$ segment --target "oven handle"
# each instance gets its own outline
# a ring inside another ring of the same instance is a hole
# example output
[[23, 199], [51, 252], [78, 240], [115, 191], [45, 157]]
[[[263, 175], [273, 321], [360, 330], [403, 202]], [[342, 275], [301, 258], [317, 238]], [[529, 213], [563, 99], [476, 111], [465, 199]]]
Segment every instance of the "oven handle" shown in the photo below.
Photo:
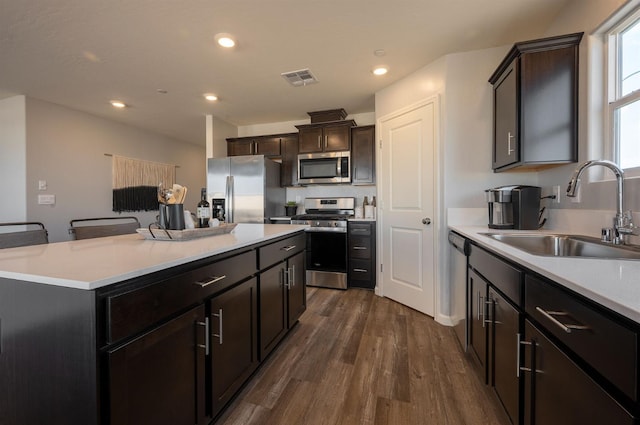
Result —
[[305, 232], [322, 232], [343, 233], [347, 233], [347, 231], [346, 227], [342, 228], [343, 227], [309, 227], [304, 229]]

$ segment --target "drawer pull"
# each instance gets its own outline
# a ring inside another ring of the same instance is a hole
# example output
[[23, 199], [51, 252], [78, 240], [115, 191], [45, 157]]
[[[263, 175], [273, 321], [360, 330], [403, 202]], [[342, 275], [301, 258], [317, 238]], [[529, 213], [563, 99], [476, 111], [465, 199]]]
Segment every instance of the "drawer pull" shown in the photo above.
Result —
[[219, 340], [219, 345], [223, 345], [223, 310], [221, 307], [216, 315], [214, 312], [211, 316], [219, 318], [219, 333], [217, 334], [212, 334], [213, 337], [217, 337]]
[[354, 246], [353, 249], [356, 250], [367, 250], [367, 247], [359, 246]]
[[211, 279], [207, 281], [202, 281], [194, 282], [194, 284], [199, 286], [202, 288], [203, 288], [209, 285], [220, 281], [226, 278], [226, 274], [221, 276], [209, 278]]
[[367, 273], [368, 271], [367, 269], [355, 268], [353, 270], [354, 272], [358, 272]]
[[290, 251], [296, 248], [296, 245], [291, 245], [283, 247], [280, 249], [286, 252]]
[[205, 322], [196, 322], [196, 325], [205, 327], [205, 344], [197, 344], [198, 349], [199, 348], [203, 348], [205, 351], [205, 353], [208, 357], [210, 350], [209, 329], [209, 317], [205, 318]]
[[569, 314], [565, 312], [553, 311], [546, 311], [538, 306], [535, 309], [557, 326], [561, 328], [565, 333], [570, 333], [574, 330], [586, 330], [591, 329], [587, 326], [570, 324], [565, 324], [556, 319], [554, 316], [566, 316]]

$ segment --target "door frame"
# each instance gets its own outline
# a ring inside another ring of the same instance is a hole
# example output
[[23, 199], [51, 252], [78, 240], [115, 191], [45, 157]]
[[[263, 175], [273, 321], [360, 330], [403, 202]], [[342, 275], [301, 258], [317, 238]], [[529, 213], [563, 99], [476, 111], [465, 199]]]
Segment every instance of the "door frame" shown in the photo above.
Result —
[[[437, 93], [424, 99], [401, 108], [376, 119], [376, 133], [377, 137], [376, 150], [376, 158], [382, 158], [382, 123], [432, 103], [435, 115], [434, 122], [434, 133], [435, 139], [433, 145], [434, 166], [433, 171], [434, 217], [431, 218], [434, 229], [433, 251], [434, 255], [433, 285], [434, 295], [434, 319], [441, 324], [451, 322], [441, 315], [441, 301], [440, 296], [444, 283], [442, 279], [447, 276], [441, 263], [447, 259], [441, 251], [442, 245], [442, 234], [446, 234], [443, 210], [441, 169], [444, 163], [444, 151], [441, 147], [442, 135], [442, 128], [441, 95]], [[378, 237], [377, 249], [377, 285], [375, 289], [376, 295], [384, 297], [384, 285], [382, 267], [382, 261], [385, 244], [383, 228], [384, 218], [384, 206], [386, 201], [382, 194], [382, 190], [377, 190], [379, 210], [376, 224]], [[382, 160], [376, 160], [376, 173], [379, 185], [382, 179]]]

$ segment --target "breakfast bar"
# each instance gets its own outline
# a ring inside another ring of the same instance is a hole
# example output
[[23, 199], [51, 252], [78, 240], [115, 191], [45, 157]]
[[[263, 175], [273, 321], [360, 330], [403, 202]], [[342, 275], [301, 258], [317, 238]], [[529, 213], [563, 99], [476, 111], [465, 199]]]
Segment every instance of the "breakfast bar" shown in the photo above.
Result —
[[7, 396], [0, 398], [0, 424], [42, 423], [69, 425], [147, 423], [162, 424], [207, 424], [213, 420], [294, 325], [306, 306], [304, 275], [305, 226], [258, 224], [239, 224], [231, 233], [183, 241], [148, 240], [137, 234], [6, 249], [0, 252], [0, 387]]

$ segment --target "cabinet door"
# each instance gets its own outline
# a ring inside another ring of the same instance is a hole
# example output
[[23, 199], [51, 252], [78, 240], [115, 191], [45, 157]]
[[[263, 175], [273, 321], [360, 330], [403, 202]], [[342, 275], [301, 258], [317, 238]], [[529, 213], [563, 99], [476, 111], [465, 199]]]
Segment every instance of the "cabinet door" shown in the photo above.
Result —
[[297, 161], [298, 149], [298, 136], [281, 137], [282, 166], [281, 169], [281, 186], [284, 187], [293, 186], [297, 184], [298, 178]]
[[527, 320], [525, 326], [524, 360], [522, 365], [524, 369], [521, 373], [524, 379], [524, 424], [529, 425], [572, 425], [631, 424], [635, 423], [631, 415], [624, 409], [555, 345]]
[[352, 152], [351, 156], [352, 168], [352, 184], [371, 184], [375, 183], [375, 126], [365, 126], [363, 127], [356, 127], [352, 128]]
[[254, 142], [252, 138], [247, 140], [236, 140], [227, 142], [227, 156], [254, 155], [254, 148], [253, 150]]
[[322, 152], [324, 144], [323, 137], [323, 129], [320, 127], [311, 127], [309, 128], [300, 128], [298, 138], [299, 136], [298, 146], [299, 144], [299, 153], [305, 153]]
[[506, 166], [514, 163], [519, 160], [519, 149], [520, 143], [518, 129], [518, 113], [519, 109], [517, 95], [517, 61], [514, 61], [504, 72], [503, 76], [494, 86], [494, 138], [493, 167], [494, 169]]
[[301, 252], [288, 259], [288, 266], [289, 278], [287, 287], [288, 305], [288, 328], [291, 328], [296, 322], [300, 316], [306, 309], [306, 296], [305, 273], [305, 259], [304, 252]]
[[491, 354], [491, 366], [492, 374], [491, 383], [513, 424], [519, 423], [519, 398], [518, 353], [519, 312], [510, 304], [494, 289], [490, 287], [489, 292], [491, 324], [492, 337]]
[[469, 350], [472, 356], [477, 362], [479, 366], [479, 370], [484, 383], [487, 383], [487, 338], [488, 334], [486, 330], [487, 300], [486, 302], [487, 292], [487, 284], [481, 277], [470, 268], [469, 271], [468, 283], [470, 308], [469, 329]]
[[212, 391], [212, 416], [216, 416], [253, 372], [258, 364], [257, 339], [257, 279], [253, 278], [217, 296], [210, 301], [210, 324]]
[[286, 265], [286, 260], [260, 273], [259, 293], [260, 313], [260, 359], [263, 360], [273, 349], [282, 338], [286, 332], [287, 328], [285, 288], [284, 282]]
[[199, 306], [120, 347], [108, 352], [109, 398], [110, 423], [121, 425], [146, 424], [187, 425], [208, 423], [209, 419], [205, 417], [205, 386], [204, 381], [205, 367], [205, 342], [206, 338], [204, 306]]
[[259, 155], [264, 155], [268, 157], [281, 157], [281, 142], [279, 137], [263, 137], [256, 139], [254, 147], [254, 154]]
[[328, 152], [333, 151], [349, 151], [351, 147], [351, 132], [350, 134], [351, 127], [347, 125], [340, 125], [338, 126], [328, 126], [323, 128], [324, 138], [324, 151]]

